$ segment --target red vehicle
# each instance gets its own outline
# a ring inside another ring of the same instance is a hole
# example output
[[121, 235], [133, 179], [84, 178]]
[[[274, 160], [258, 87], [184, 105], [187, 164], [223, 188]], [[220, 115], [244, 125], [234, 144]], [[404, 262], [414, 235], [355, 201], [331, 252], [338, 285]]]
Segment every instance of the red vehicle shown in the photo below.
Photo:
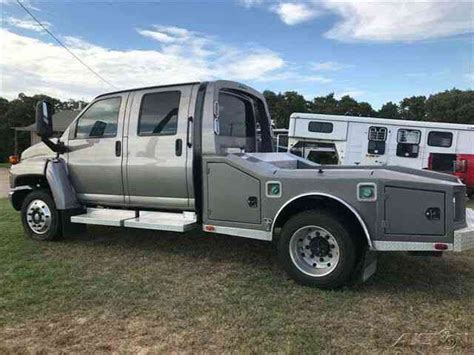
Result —
[[430, 153], [429, 160], [428, 169], [447, 173], [451, 173], [460, 178], [462, 182], [466, 185], [469, 198], [473, 194], [474, 188], [474, 154], [464, 153], [452, 154], [434, 153]]

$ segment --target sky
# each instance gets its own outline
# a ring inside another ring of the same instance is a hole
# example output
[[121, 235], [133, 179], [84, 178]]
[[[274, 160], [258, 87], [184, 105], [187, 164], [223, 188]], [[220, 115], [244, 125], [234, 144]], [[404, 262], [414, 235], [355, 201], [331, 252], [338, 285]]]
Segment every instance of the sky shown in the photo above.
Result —
[[89, 100], [99, 94], [120, 89], [192, 81], [223, 79], [240, 81], [259, 90], [269, 89], [278, 92], [296, 90], [308, 99], [333, 92], [338, 97], [348, 94], [377, 108], [387, 101], [397, 102], [408, 95], [427, 95], [452, 88], [473, 89], [474, 80], [474, 3], [470, 1], [379, 1], [297, 0], [267, 1], [263, 0], [135, 1], [45, 1], [23, 0], [22, 4], [72, 51], [105, 80], [100, 79], [51, 38], [14, 0], [0, 0], [2, 7], [2, 25], [0, 30], [1, 96], [12, 99], [22, 92], [28, 95], [42, 93], [56, 97]]

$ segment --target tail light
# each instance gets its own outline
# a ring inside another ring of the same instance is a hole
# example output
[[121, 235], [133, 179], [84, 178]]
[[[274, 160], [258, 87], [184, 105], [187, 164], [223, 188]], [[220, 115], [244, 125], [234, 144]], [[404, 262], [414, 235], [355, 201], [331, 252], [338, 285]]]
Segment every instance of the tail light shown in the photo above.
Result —
[[10, 156], [9, 157], [9, 163], [13, 165], [17, 164], [17, 162], [18, 164], [20, 160], [18, 156], [14, 155]]
[[467, 172], [467, 160], [461, 159], [460, 160], [456, 160], [454, 163], [454, 171], [459, 173], [463, 173]]

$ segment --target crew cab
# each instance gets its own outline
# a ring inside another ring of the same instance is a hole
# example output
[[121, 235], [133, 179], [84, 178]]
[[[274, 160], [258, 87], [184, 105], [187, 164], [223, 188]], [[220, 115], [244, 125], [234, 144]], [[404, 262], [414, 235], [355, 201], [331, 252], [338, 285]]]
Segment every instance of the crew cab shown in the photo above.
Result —
[[218, 233], [220, 238], [234, 236], [274, 242], [282, 266], [293, 279], [302, 284], [324, 288], [335, 288], [369, 278], [376, 270], [377, 252], [402, 250], [435, 253], [466, 250], [474, 247], [474, 228], [466, 214], [466, 189], [457, 177], [434, 172], [387, 166], [324, 166], [294, 155], [273, 152], [271, 120], [263, 94], [245, 85], [229, 81], [212, 81], [160, 86], [118, 91], [98, 96], [81, 112], [59, 140], [51, 140], [52, 109], [46, 101], [37, 105], [37, 131], [43, 142], [28, 149], [22, 154], [20, 163], [11, 167], [11, 203], [20, 211], [25, 233], [36, 240], [52, 240], [67, 234], [74, 225], [101, 225], [182, 232], [200, 228], [204, 233]]

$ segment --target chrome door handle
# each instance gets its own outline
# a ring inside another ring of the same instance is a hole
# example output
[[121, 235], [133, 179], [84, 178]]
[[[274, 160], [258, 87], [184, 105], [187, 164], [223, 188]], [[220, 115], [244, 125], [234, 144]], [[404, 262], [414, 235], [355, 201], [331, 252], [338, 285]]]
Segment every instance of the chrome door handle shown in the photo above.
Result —
[[116, 157], [120, 157], [121, 155], [121, 141], [116, 141], [115, 144], [115, 153]]
[[193, 121], [193, 117], [189, 116], [191, 117], [188, 117], [187, 125], [186, 138], [186, 144], [189, 149], [190, 147], [191, 149], [192, 145], [190, 137], [190, 125]]

